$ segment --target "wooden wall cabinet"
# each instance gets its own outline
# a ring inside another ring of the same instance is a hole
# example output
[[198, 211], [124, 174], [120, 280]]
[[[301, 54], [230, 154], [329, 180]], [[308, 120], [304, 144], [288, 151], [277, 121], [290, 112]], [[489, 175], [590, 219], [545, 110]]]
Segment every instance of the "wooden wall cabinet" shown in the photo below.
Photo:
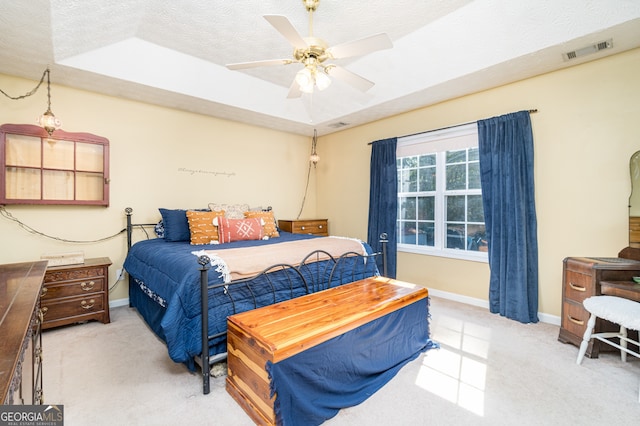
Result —
[[87, 133], [71, 133], [56, 129], [50, 137], [43, 128], [33, 125], [4, 124], [0, 128], [0, 172], [2, 185], [0, 185], [0, 204], [71, 204], [109, 206], [109, 141], [105, 138]]
[[[558, 340], [564, 343], [570, 343], [580, 347], [590, 313], [582, 305], [583, 300], [589, 297], [602, 294], [600, 282], [605, 281], [631, 281], [633, 276], [640, 276], [640, 262], [635, 260], [619, 258], [603, 258], [569, 257], [563, 260], [563, 296], [561, 325]], [[594, 333], [620, 330], [618, 326], [599, 318], [596, 323]], [[592, 339], [585, 354], [592, 358], [597, 358], [601, 347], [597, 339]], [[602, 345], [603, 350], [616, 349], [606, 345]]]

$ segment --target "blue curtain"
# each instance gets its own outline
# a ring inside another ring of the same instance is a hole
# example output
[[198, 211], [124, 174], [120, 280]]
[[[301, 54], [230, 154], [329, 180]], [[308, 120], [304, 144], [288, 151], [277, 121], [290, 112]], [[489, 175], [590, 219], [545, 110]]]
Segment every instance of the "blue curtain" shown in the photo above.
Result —
[[[397, 242], [396, 224], [397, 216], [397, 170], [396, 157], [397, 137], [373, 142], [370, 167], [370, 195], [369, 202], [368, 235], [367, 242], [373, 248], [374, 252], [379, 252], [383, 249], [380, 240], [380, 235], [385, 232], [388, 237], [388, 243], [386, 247], [387, 277], [396, 278]], [[380, 272], [384, 273], [381, 259], [378, 265]]]
[[538, 259], [537, 224], [534, 195], [534, 163], [533, 138], [530, 119], [528, 110], [478, 121], [479, 153], [482, 194], [488, 243], [488, 254], [490, 270], [490, 280], [489, 299], [490, 311], [523, 323], [538, 322]]

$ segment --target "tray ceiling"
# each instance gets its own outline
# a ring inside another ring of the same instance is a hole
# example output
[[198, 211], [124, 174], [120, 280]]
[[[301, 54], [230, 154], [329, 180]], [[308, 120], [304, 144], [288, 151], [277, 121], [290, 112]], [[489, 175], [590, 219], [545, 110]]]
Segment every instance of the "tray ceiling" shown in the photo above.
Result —
[[[293, 47], [262, 17], [269, 14], [286, 16], [302, 36], [308, 36], [308, 16], [301, 0], [249, 0], [245, 1], [175, 0], [137, 0], [109, 2], [102, 0], [34, 0], [0, 3], [0, 73], [38, 80], [46, 67], [50, 66], [52, 83], [310, 136], [315, 128], [322, 135], [450, 99], [625, 51], [640, 46], [640, 2], [628, 0], [587, 1], [583, 0], [422, 0], [370, 1], [322, 0], [313, 18], [313, 34], [334, 45], [382, 32], [388, 33], [395, 47], [364, 56], [334, 61], [341, 66], [376, 83], [373, 88], [364, 94], [335, 79], [327, 90], [297, 99], [286, 99], [290, 84], [301, 65], [295, 64], [239, 71], [228, 70], [224, 64], [291, 57]], [[613, 47], [567, 60], [563, 54], [611, 39]]]

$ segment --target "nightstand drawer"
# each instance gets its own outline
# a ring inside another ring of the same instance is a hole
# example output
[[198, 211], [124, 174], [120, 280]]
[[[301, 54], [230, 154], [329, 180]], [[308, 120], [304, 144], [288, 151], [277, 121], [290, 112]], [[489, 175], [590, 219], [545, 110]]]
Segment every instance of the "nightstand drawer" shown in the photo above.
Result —
[[74, 322], [83, 321], [82, 315], [92, 315], [98, 312], [104, 311], [103, 298], [101, 294], [96, 294], [83, 297], [61, 298], [54, 301], [42, 302], [42, 307], [44, 325], [53, 321], [62, 319], [69, 320], [69, 323]]
[[43, 287], [42, 292], [41, 300], [44, 301], [52, 299], [74, 296], [84, 296], [91, 293], [102, 292], [105, 290], [105, 279], [102, 277], [93, 277], [93, 278], [77, 281], [71, 281], [60, 283], [50, 283]]
[[51, 268], [45, 273], [44, 284], [52, 283], [56, 283], [64, 281], [79, 280], [84, 280], [99, 277], [105, 277], [107, 268], [105, 267], [97, 267], [83, 268], [82, 265], [76, 265], [78, 269], [64, 270], [58, 270], [52, 269], [57, 267]]
[[300, 234], [310, 234], [322, 236], [328, 236], [328, 219], [307, 219], [303, 220], [279, 220], [279, 228], [283, 230], [283, 231]]

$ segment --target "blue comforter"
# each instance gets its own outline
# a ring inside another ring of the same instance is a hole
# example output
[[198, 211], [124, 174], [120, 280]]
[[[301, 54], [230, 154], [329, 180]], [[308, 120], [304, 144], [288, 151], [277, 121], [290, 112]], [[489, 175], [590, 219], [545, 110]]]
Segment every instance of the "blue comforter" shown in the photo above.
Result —
[[[200, 273], [197, 258], [192, 252], [204, 249], [220, 251], [224, 249], [273, 244], [317, 237], [309, 235], [287, 233], [281, 231], [281, 236], [270, 240], [242, 241], [218, 245], [195, 246], [185, 242], [168, 242], [163, 239], [153, 239], [141, 241], [133, 245], [126, 258], [124, 267], [130, 276], [130, 286], [137, 286], [158, 307], [160, 314], [152, 316], [144, 315], [151, 328], [166, 342], [170, 357], [176, 362], [185, 363], [189, 368], [194, 369], [193, 358], [202, 352], [201, 324]], [[270, 289], [265, 289], [265, 294], [256, 294], [254, 289], [235, 292], [232, 301], [223, 286], [209, 290], [209, 336], [225, 332], [227, 327], [226, 319], [230, 315], [254, 308], [254, 301], [256, 297], [260, 306], [273, 303], [273, 294]], [[289, 282], [282, 281], [275, 280], [276, 302], [306, 294], [307, 290], [301, 284], [291, 289]], [[226, 352], [226, 334], [210, 343], [210, 355]], [[208, 270], [209, 284], [222, 283], [223, 279], [214, 267]], [[137, 307], [135, 299], [130, 297], [132, 305]], [[365, 244], [366, 250], [371, 254], [371, 248]], [[300, 253], [301, 261], [306, 253]], [[373, 272], [366, 272], [370, 277]]]

